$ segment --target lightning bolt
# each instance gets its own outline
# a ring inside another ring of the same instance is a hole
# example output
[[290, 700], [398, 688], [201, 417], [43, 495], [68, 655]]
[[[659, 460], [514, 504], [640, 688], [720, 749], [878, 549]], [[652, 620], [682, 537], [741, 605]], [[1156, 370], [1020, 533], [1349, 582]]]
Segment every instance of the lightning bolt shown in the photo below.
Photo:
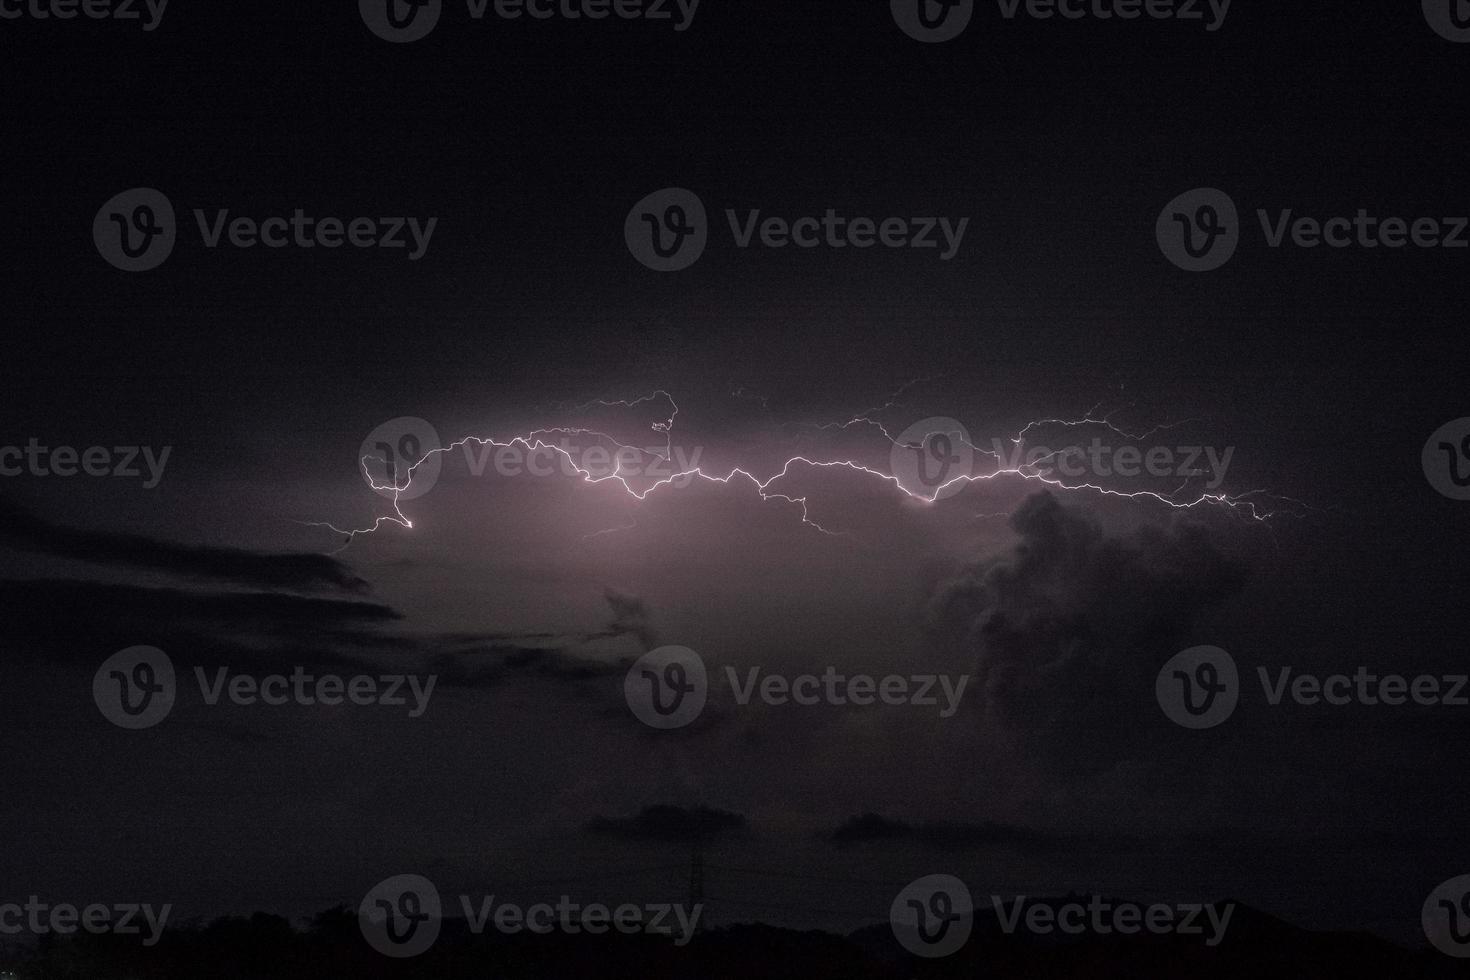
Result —
[[[605, 440], [622, 450], [671, 462], [673, 431], [680, 409], [673, 395], [662, 388], [630, 400], [593, 400], [574, 407], [581, 412], [595, 407], [631, 409], [660, 400], [668, 402], [668, 416], [649, 427], [666, 438], [662, 452], [622, 444], [605, 432], [580, 427], [553, 427], [534, 430], [502, 440], [470, 435], [427, 453], [408, 466], [404, 482], [376, 483], [368, 463], [384, 459], [369, 454], [359, 460], [364, 477], [373, 491], [390, 496], [393, 514], [378, 517], [366, 528], [344, 528], [329, 522], [297, 522], [313, 527], [326, 528], [345, 538], [342, 551], [360, 536], [374, 533], [389, 523], [413, 530], [413, 521], [402, 511], [401, 498], [412, 486], [416, 470], [432, 457], [471, 445], [487, 450], [520, 447], [529, 453], [549, 452], [561, 457], [582, 482], [591, 485], [613, 483], [638, 502], [675, 483], [749, 484], [762, 502], [778, 502], [797, 508], [801, 523], [825, 535], [840, 536], [849, 533], [830, 529], [812, 519], [808, 498], [779, 492], [773, 487], [797, 471], [843, 470], [888, 484], [905, 497], [934, 505], [951, 487], [1015, 477], [1064, 492], [1149, 502], [1178, 511], [1211, 506], [1263, 523], [1283, 513], [1298, 515], [1312, 508], [1307, 503], [1264, 490], [1252, 490], [1234, 495], [1221, 492], [1186, 494], [1191, 477], [1170, 494], [1149, 490], [1126, 491], [1093, 483], [1071, 483], [1042, 470], [1042, 464], [1068, 450], [1060, 450], [1029, 463], [1006, 466], [1000, 451], [975, 446], [962, 430], [942, 429], [925, 432], [917, 439], [902, 440], [894, 436], [878, 417], [897, 406], [900, 395], [928, 379], [915, 379], [892, 392], [884, 403], [839, 422], [803, 424], [808, 429], [830, 431], [862, 426], [875, 427], [892, 446], [920, 450], [938, 435], [954, 437], [971, 450], [996, 461], [993, 469], [982, 473], [960, 473], [925, 493], [909, 489], [897, 476], [850, 459], [821, 459], [803, 455], [790, 456], [775, 472], [763, 478], [740, 466], [722, 474], [694, 466], [663, 477], [639, 490], [629, 480], [636, 474], [624, 473], [621, 452], [611, 473], [599, 475], [579, 464], [565, 445], [565, 437], [578, 436]], [[1117, 411], [1099, 416], [1099, 404], [1079, 418], [1052, 418], [1029, 421], [1009, 439], [1012, 447], [1021, 447], [1030, 433], [1042, 428], [1100, 428], [1135, 442], [1201, 419], [1188, 419], [1157, 425], [1142, 432], [1129, 432], [1112, 422]], [[586, 535], [590, 538], [633, 528], [636, 524]], [[548, 439], [563, 436], [563, 445]], [[980, 518], [1005, 516], [986, 514]]]

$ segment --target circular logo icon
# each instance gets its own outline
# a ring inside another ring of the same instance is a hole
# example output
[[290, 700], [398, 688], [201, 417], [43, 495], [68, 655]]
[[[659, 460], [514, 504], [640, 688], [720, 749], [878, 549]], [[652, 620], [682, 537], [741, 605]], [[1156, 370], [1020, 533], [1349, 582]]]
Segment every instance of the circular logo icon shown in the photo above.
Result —
[[442, 921], [442, 904], [437, 888], [425, 877], [413, 874], [402, 874], [385, 879], [369, 891], [359, 907], [359, 925], [364, 938], [378, 952], [393, 958], [410, 958], [426, 952], [438, 938]]
[[959, 494], [969, 486], [968, 477], [973, 476], [975, 450], [968, 430], [956, 419], [945, 417], [931, 417], [908, 427], [895, 441], [890, 455], [891, 471], [902, 488], [911, 494], [935, 501]]
[[1447, 955], [1458, 958], [1470, 958], [1470, 875], [1462, 875], [1444, 882], [1435, 889], [1424, 903], [1421, 914], [1421, 922], [1426, 937], [1434, 947]]
[[1470, 500], [1470, 418], [1461, 418], [1445, 425], [1435, 432], [1425, 444], [1421, 458], [1424, 472], [1431, 486], [1444, 496], [1457, 500]]
[[176, 696], [176, 678], [171, 660], [162, 650], [149, 646], [134, 646], [115, 653], [104, 662], [94, 676], [92, 687], [94, 701], [104, 717], [119, 727], [131, 730], [147, 729], [158, 724], [172, 711]]
[[1236, 709], [1240, 694], [1239, 674], [1235, 663], [1229, 652], [1214, 646], [1197, 646], [1177, 654], [1166, 663], [1157, 676], [1155, 693], [1160, 707], [1169, 719], [1182, 727], [1193, 729], [1213, 728], [1228, 720]]
[[1424, 15], [1429, 25], [1436, 33], [1450, 41], [1461, 43], [1470, 42], [1470, 0], [1422, 0], [1422, 4]]
[[625, 241], [630, 252], [643, 265], [656, 271], [671, 272], [683, 270], [694, 264], [702, 255], [708, 243], [709, 228], [705, 208], [699, 197], [692, 192], [681, 188], [667, 188], [648, 195], [632, 207], [625, 221]]
[[436, 27], [442, 12], [442, 0], [359, 0], [360, 13], [367, 27], [380, 38], [393, 43], [407, 43], [419, 40], [428, 35]]
[[973, 15], [974, 0], [891, 0], [891, 9], [895, 22], [910, 37], [925, 43], [938, 43], [952, 40], [965, 31]]
[[442, 468], [442, 449], [437, 431], [428, 421], [415, 417], [400, 417], [378, 426], [363, 440], [358, 453], [359, 469], [368, 485], [380, 495], [402, 501], [413, 500], [429, 492], [437, 482]]
[[177, 232], [174, 208], [168, 198], [159, 191], [149, 188], [135, 188], [116, 195], [103, 205], [94, 218], [93, 230], [94, 242], [100, 254], [113, 266], [126, 272], [142, 272], [154, 269], [168, 259], [176, 244]]
[[953, 876], [938, 874], [923, 877], [908, 885], [894, 900], [890, 909], [890, 923], [895, 936], [904, 948], [915, 955], [926, 958], [937, 958], [951, 955], [963, 947], [969, 939], [973, 926], [974, 913], [971, 895], [964, 882]]
[[1218, 269], [1231, 259], [1240, 241], [1240, 229], [1236, 207], [1232, 199], [1222, 191], [1212, 188], [1199, 188], [1180, 195], [1166, 205], [1156, 221], [1156, 236], [1161, 251], [1173, 264], [1186, 271], [1201, 272]]
[[634, 715], [645, 724], [657, 729], [677, 729], [692, 723], [703, 711], [708, 697], [708, 678], [704, 663], [695, 651], [683, 646], [664, 646], [647, 653], [636, 661], [625, 676], [624, 685], [625, 698]]

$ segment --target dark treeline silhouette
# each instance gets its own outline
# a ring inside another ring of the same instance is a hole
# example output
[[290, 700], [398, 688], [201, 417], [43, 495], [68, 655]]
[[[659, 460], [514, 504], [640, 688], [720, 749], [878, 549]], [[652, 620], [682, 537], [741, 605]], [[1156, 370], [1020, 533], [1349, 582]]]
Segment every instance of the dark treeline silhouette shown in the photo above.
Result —
[[394, 960], [376, 952], [362, 939], [354, 911], [344, 906], [321, 913], [299, 928], [280, 916], [264, 913], [169, 929], [157, 947], [144, 948], [136, 937], [101, 935], [47, 936], [32, 947], [0, 954], [0, 973], [11, 972], [17, 980], [140, 980], [151, 978], [238, 980], [261, 978], [558, 978], [606, 977], [633, 980], [717, 980], [724, 978], [840, 978], [844, 980], [922, 980], [926, 978], [1056, 978], [1060, 980], [1138, 980], [1144, 978], [1187, 980], [1282, 976], [1300, 980], [1419, 980], [1470, 976], [1470, 965], [1429, 950], [1409, 950], [1366, 934], [1311, 932], [1240, 906], [1226, 941], [1211, 949], [1199, 937], [1098, 935], [1051, 937], [1004, 933], [992, 911], [977, 912], [973, 935], [963, 950], [942, 959], [921, 959], [902, 950], [886, 925], [873, 925], [844, 936], [818, 931], [799, 931], [758, 924], [735, 925], [702, 932], [681, 948], [665, 936], [471, 933], [463, 920], [447, 919], [435, 947], [414, 959]]

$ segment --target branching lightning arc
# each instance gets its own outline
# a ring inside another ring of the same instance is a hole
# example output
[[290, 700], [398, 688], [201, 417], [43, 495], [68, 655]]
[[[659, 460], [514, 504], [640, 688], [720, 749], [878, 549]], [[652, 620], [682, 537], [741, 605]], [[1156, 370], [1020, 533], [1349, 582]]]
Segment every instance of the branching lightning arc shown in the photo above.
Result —
[[[699, 480], [720, 484], [747, 483], [762, 502], [776, 502], [797, 508], [802, 524], [826, 535], [841, 535], [812, 519], [807, 498], [780, 492], [776, 487], [799, 470], [843, 470], [887, 484], [905, 496], [931, 505], [941, 500], [952, 487], [1015, 476], [1063, 492], [1137, 500], [1177, 510], [1216, 507], [1260, 523], [1282, 514], [1298, 514], [1310, 508], [1305, 503], [1264, 490], [1250, 490], [1238, 494], [1197, 492], [1187, 494], [1190, 478], [1172, 492], [1116, 489], [1090, 482], [1070, 483], [1046, 465], [1066, 449], [1019, 463], [1007, 464], [997, 441], [993, 450], [977, 446], [959, 429], [927, 431], [918, 437], [895, 437], [878, 417], [896, 405], [898, 396], [918, 382], [913, 380], [893, 393], [883, 405], [871, 408], [844, 421], [804, 425], [813, 430], [846, 430], [860, 426], [874, 429], [893, 446], [922, 453], [931, 439], [945, 435], [995, 463], [988, 471], [960, 473], [929, 489], [913, 489], [897, 476], [850, 459], [827, 459], [793, 455], [766, 477], [737, 466], [722, 474], [695, 465], [663, 476], [641, 489], [633, 485], [633, 474], [623, 471], [621, 451], [653, 456], [665, 463], [672, 463], [674, 428], [681, 409], [672, 394], [662, 388], [632, 400], [595, 400], [575, 407], [579, 412], [596, 407], [631, 408], [658, 401], [667, 402], [669, 415], [649, 427], [665, 441], [661, 451], [623, 444], [604, 432], [586, 428], [551, 426], [500, 439], [470, 435], [426, 453], [404, 469], [404, 478], [383, 484], [376, 481], [368, 464], [384, 459], [367, 454], [358, 461], [369, 487], [390, 499], [393, 512], [362, 528], [344, 528], [328, 522], [303, 522], [309, 526], [326, 528], [345, 537], [345, 548], [359, 536], [374, 533], [388, 523], [412, 530], [414, 523], [402, 508], [401, 497], [412, 487], [416, 471], [431, 457], [472, 445], [488, 450], [518, 447], [528, 453], [541, 452], [556, 454], [583, 483], [594, 485], [613, 483], [639, 502], [666, 488]], [[1053, 418], [1032, 420], [1008, 439], [1013, 447], [1023, 446], [1029, 433], [1045, 427], [1073, 429], [1091, 426], [1136, 443], [1198, 419], [1161, 424], [1141, 432], [1129, 432], [1113, 423], [1111, 414], [1098, 415], [1098, 405], [1079, 418]], [[605, 440], [620, 450], [616, 465], [607, 473], [597, 473], [578, 462], [565, 445], [550, 440], [559, 437], [586, 437]], [[627, 528], [612, 528], [591, 537]]]

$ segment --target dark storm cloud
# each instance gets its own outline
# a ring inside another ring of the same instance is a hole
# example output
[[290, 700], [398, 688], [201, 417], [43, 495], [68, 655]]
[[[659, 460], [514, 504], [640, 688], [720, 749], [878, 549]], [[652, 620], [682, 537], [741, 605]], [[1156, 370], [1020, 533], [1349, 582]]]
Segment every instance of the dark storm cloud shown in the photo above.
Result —
[[440, 633], [440, 639], [447, 644], [458, 645], [472, 645], [488, 643], [551, 641], [561, 638], [561, 634], [549, 632], [495, 632], [485, 633], [463, 632]]
[[238, 624], [259, 625], [299, 623], [323, 630], [352, 625], [389, 623], [403, 619], [400, 613], [382, 603], [354, 600], [337, 600], [276, 593], [196, 593], [174, 588], [162, 588], [73, 580], [42, 580], [5, 581], [4, 588], [14, 603], [13, 615], [96, 618], [98, 613], [115, 614], [128, 620], [187, 621], [226, 621]]
[[643, 808], [635, 816], [624, 818], [596, 817], [585, 825], [586, 831], [594, 835], [615, 837], [629, 840], [688, 843], [711, 840], [721, 835], [743, 831], [748, 826], [745, 817], [734, 812], [704, 807], [689, 808], [672, 805], [655, 805]]
[[521, 647], [507, 645], [493, 645], [489, 648], [472, 653], [442, 653], [432, 658], [428, 669], [439, 676], [441, 684], [452, 687], [487, 688], [496, 686], [514, 677], [530, 677], [560, 681], [579, 681], [609, 676], [624, 669], [624, 664], [580, 658], [559, 649]]
[[171, 543], [139, 535], [64, 527], [33, 515], [11, 501], [0, 499], [0, 545], [21, 552], [41, 554], [106, 566], [153, 569], [183, 578], [222, 581], [250, 587], [311, 590], [331, 589], [357, 593], [366, 592], [368, 584], [337, 559], [323, 555], [303, 553], [257, 553], [241, 549]]
[[631, 635], [636, 637], [646, 651], [659, 646], [658, 636], [653, 626], [651, 613], [643, 599], [608, 588], [604, 595], [614, 614], [614, 618], [603, 635], [609, 637]]
[[[421, 635], [396, 631], [404, 617], [386, 604], [357, 600], [337, 600], [280, 593], [197, 593], [184, 590], [68, 580], [7, 581], [0, 590], [0, 611], [6, 616], [17, 657], [92, 662], [100, 651], [143, 643], [158, 646], [187, 663], [249, 665], [254, 669], [288, 670], [296, 665], [372, 668], [371, 657], [426, 658], [426, 670], [438, 675], [443, 685], [487, 689], [515, 676], [574, 681], [607, 676], [625, 668], [625, 663], [582, 659], [558, 647], [547, 648], [504, 642], [506, 636], [557, 638], [556, 634], [456, 633]], [[568, 645], [586, 639], [579, 635], [559, 637]]]
[[829, 839], [840, 848], [872, 843], [912, 842], [932, 849], [951, 850], [984, 847], [1003, 847], [1027, 854], [1042, 854], [1100, 846], [1113, 850], [1136, 847], [1138, 842], [1127, 837], [1104, 838], [1060, 835], [1038, 830], [986, 821], [971, 823], [912, 823], [886, 818], [871, 812], [848, 819], [831, 833]]
[[1204, 610], [1236, 592], [1245, 580], [1242, 569], [1222, 555], [1200, 526], [1147, 527], [1127, 535], [1108, 535], [1093, 516], [1061, 506], [1049, 493], [1030, 496], [1010, 519], [1020, 541], [1006, 553], [971, 565], [935, 591], [928, 609], [930, 630], [940, 643], [974, 653], [987, 726], [1022, 740], [1020, 747], [1061, 769], [1091, 771], [1136, 752], [1164, 720], [1154, 703], [1154, 681], [1161, 664], [1189, 643], [1196, 619]]
[[261, 593], [192, 593], [184, 590], [69, 580], [22, 580], [0, 584], [0, 612], [5, 616], [11, 649], [17, 658], [89, 662], [100, 652], [137, 644], [155, 645], [190, 662], [261, 663], [268, 658], [291, 663], [355, 663], [349, 653], [360, 646], [354, 638], [366, 635], [365, 630], [396, 622], [402, 618], [395, 610], [377, 603]]
[[[595, 641], [633, 635], [644, 648], [655, 645], [647, 604], [640, 598], [609, 589], [603, 594], [612, 611], [613, 619], [604, 629], [584, 634], [555, 634], [542, 632], [473, 634], [459, 633], [446, 635], [439, 639], [457, 648], [437, 653], [430, 662], [430, 668], [445, 686], [469, 688], [490, 688], [516, 677], [575, 682], [606, 677], [627, 669], [627, 658], [612, 660], [590, 658], [571, 652], [574, 648]], [[534, 641], [548, 641], [547, 645], [533, 646]]]
[[70, 529], [46, 522], [0, 500], [0, 543], [18, 550], [86, 560], [101, 565], [158, 569], [191, 578], [222, 579], [234, 584], [266, 587], [260, 591], [206, 591], [70, 579], [6, 581], [0, 588], [0, 599], [16, 658], [91, 663], [103, 652], [138, 644], [154, 645], [190, 664], [248, 664], [257, 669], [288, 669], [296, 665], [369, 667], [374, 656], [419, 658], [449, 686], [484, 689], [516, 676], [571, 682], [607, 676], [625, 668], [624, 662], [582, 658], [568, 651], [591, 641], [631, 636], [644, 645], [652, 640], [648, 609], [641, 599], [612, 590], [605, 592], [612, 616], [606, 627], [591, 633], [559, 634], [548, 631], [415, 634], [398, 629], [405, 617], [389, 606], [375, 601], [302, 595], [283, 589], [325, 584], [360, 594], [368, 586], [333, 559], [310, 555], [266, 555], [231, 549], [184, 548], [147, 538]]

